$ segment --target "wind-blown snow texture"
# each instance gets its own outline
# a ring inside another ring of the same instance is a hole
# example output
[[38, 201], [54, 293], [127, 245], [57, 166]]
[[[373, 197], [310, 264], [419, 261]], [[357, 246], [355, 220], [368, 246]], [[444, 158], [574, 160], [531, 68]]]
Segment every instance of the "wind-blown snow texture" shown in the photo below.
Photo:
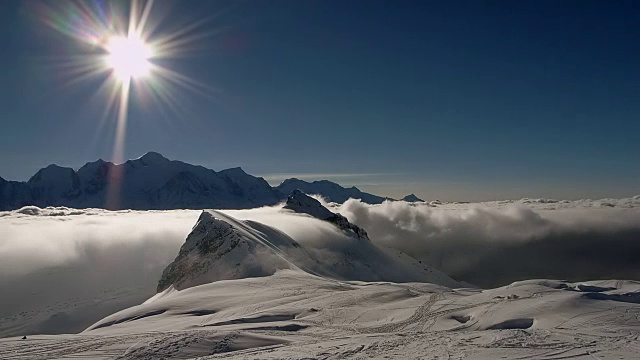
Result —
[[273, 276], [221, 281], [177, 291], [171, 288], [138, 305], [101, 319], [78, 335], [28, 335], [27, 341], [18, 337], [0, 339], [0, 358], [23, 359], [44, 359], [70, 357], [77, 359], [185, 359], [201, 357], [205, 359], [379, 359], [388, 358], [411, 359], [636, 359], [640, 344], [637, 331], [640, 326], [638, 297], [640, 283], [631, 281], [608, 281], [577, 283], [549, 280], [525, 281], [494, 289], [452, 289], [427, 283], [339, 282], [310, 275], [299, 270], [279, 270]]
[[[330, 201], [343, 202], [350, 198], [356, 198], [368, 203], [381, 203], [384, 198], [362, 192], [356, 188], [344, 188], [337, 184], [327, 181], [309, 183], [295, 179], [289, 179], [276, 188], [270, 186], [263, 178], [250, 175], [238, 168], [216, 171], [178, 161], [172, 161], [155, 152], [150, 152], [137, 159], [128, 161], [122, 164], [115, 164], [101, 160], [86, 164], [76, 171], [55, 165], [50, 165], [40, 170], [26, 182], [6, 181], [0, 177], [0, 210], [10, 210], [32, 205], [41, 207], [52, 206], [61, 206], [79, 208], [142, 209], [199, 209], [206, 208], [229, 209], [260, 207], [266, 205], [273, 205], [286, 198], [286, 194], [295, 189], [299, 189], [309, 194], [319, 194]], [[110, 189], [118, 189], [114, 193], [110, 195]]]

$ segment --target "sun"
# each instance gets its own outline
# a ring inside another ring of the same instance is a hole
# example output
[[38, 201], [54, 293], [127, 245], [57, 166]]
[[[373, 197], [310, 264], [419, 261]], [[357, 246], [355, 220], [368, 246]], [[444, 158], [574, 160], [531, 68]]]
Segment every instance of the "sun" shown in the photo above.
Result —
[[147, 76], [150, 72], [151, 68], [151, 64], [149, 60], [153, 54], [151, 47], [147, 44], [139, 37], [135, 35], [130, 35], [126, 37], [120, 36], [115, 36], [108, 39], [106, 47], [108, 54], [106, 58], [107, 66], [113, 70], [115, 76], [122, 81], [126, 81]]

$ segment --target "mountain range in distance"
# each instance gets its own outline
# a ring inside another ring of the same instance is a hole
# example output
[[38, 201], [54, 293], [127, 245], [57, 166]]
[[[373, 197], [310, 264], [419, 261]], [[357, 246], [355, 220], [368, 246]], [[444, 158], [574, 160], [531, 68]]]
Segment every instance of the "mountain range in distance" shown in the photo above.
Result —
[[[53, 164], [41, 169], [26, 182], [8, 181], [0, 177], [0, 210], [12, 210], [31, 205], [42, 207], [51, 206], [63, 206], [77, 208], [91, 208], [152, 210], [200, 208], [239, 209], [273, 205], [285, 200], [293, 190], [299, 190], [307, 194], [318, 194], [330, 202], [342, 203], [351, 198], [358, 199], [369, 204], [378, 204], [392, 199], [363, 192], [355, 187], [346, 188], [327, 180], [309, 182], [294, 178], [284, 180], [280, 185], [273, 187], [263, 178], [250, 175], [238, 167], [216, 172], [204, 167], [168, 159], [156, 152], [148, 152], [140, 158], [117, 164], [100, 159], [86, 164], [77, 170]], [[410, 202], [423, 201], [412, 194], [401, 199]], [[116, 201], [111, 200], [113, 189], [117, 189]]]

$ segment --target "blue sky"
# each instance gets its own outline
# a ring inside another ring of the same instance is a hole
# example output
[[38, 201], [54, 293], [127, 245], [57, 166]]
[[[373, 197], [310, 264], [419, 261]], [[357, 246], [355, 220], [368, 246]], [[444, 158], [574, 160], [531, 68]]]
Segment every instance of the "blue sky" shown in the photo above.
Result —
[[[162, 64], [205, 85], [200, 93], [181, 88], [174, 92], [175, 108], [151, 102], [133, 88], [126, 134], [124, 157], [133, 158], [153, 149], [168, 157], [217, 169], [240, 166], [275, 183], [290, 174], [309, 179], [325, 178], [383, 195], [399, 196], [412, 192], [426, 199], [475, 200], [534, 197], [575, 198], [619, 197], [640, 194], [640, 21], [640, 3], [629, 1], [217, 1], [156, 1], [153, 15], [162, 19], [158, 31], [169, 32], [202, 19], [204, 23], [196, 32], [205, 35], [190, 43], [188, 50]], [[82, 54], [84, 49], [74, 40], [45, 25], [38, 3], [7, 1], [0, 11], [2, 55], [0, 78], [0, 177], [23, 181], [48, 163], [77, 167], [98, 158], [111, 159], [114, 137], [115, 119], [103, 116], [103, 99], [95, 95], [99, 81], [89, 80], [71, 84], [59, 60]]]

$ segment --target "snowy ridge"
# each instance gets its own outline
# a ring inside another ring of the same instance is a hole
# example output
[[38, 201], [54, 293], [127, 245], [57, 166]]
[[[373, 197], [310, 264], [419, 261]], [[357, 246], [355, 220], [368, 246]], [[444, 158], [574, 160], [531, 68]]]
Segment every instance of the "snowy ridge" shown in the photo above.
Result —
[[260, 224], [240, 221], [215, 211], [203, 211], [175, 260], [164, 270], [158, 285], [158, 293], [172, 286], [178, 290], [205, 283], [221, 280], [266, 276], [274, 274], [278, 269], [297, 269], [295, 265], [286, 258], [290, 257], [300, 257], [297, 243], [286, 235], [272, 228], [268, 229]]
[[363, 229], [349, 223], [347, 219], [326, 209], [316, 200], [298, 191], [294, 191], [288, 198], [284, 209], [297, 212], [304, 216], [312, 216], [316, 219], [327, 222], [338, 228], [345, 239], [343, 249], [308, 248], [278, 229], [253, 221], [241, 221], [211, 209], [202, 213], [175, 260], [164, 271], [156, 289], [160, 292], [172, 286], [178, 290], [215, 281], [274, 275], [277, 270], [291, 269], [338, 280], [392, 281], [404, 282], [411, 281], [422, 281], [448, 286], [460, 286], [457, 282], [440, 272], [397, 250], [379, 248], [372, 243]]

